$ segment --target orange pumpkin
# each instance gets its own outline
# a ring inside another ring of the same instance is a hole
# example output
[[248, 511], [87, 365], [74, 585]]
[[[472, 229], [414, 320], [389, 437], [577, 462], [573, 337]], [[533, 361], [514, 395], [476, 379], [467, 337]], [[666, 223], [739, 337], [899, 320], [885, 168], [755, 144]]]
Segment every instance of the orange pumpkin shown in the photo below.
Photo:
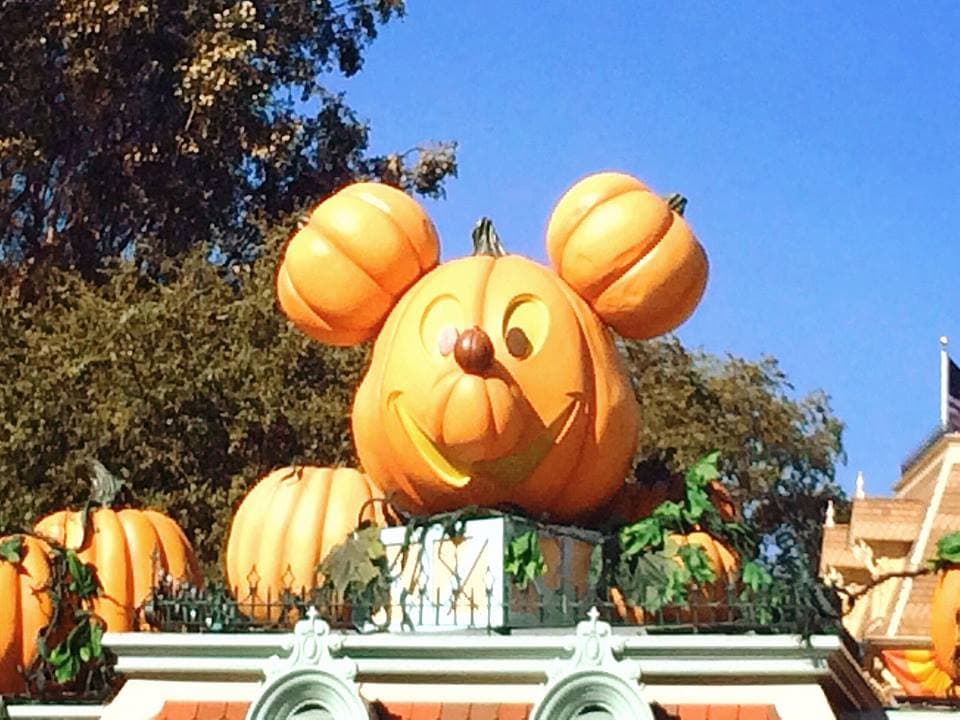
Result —
[[933, 645], [935, 664], [953, 679], [957, 679], [956, 650], [958, 642], [958, 625], [957, 616], [960, 609], [960, 566], [948, 566], [940, 571], [937, 584], [934, 590], [930, 613], [930, 634]]
[[[50, 550], [46, 543], [32, 536], [21, 536], [21, 562], [13, 563], [0, 559], [0, 654], [0, 695], [17, 694], [26, 690], [23, 676], [18, 668], [27, 668], [36, 656], [39, 633], [51, 620], [53, 608], [47, 589], [51, 576], [49, 554]], [[1, 543], [11, 538], [0, 538]]]
[[673, 329], [689, 316], [701, 299], [706, 284], [708, 265], [705, 252], [680, 214], [684, 203], [669, 203], [652, 192], [638, 179], [619, 173], [600, 173], [588, 177], [575, 184], [561, 199], [553, 211], [547, 230], [547, 249], [550, 260], [559, 275], [590, 304], [600, 317], [623, 336], [640, 339], [653, 337]]
[[418, 282], [395, 307], [374, 346], [370, 368], [357, 393], [352, 416], [354, 437], [363, 467], [399, 503], [416, 513], [443, 511], [474, 504], [484, 506], [515, 505], [533, 514], [568, 521], [613, 495], [629, 468], [637, 438], [638, 408], [610, 336], [589, 307], [552, 271], [523, 257], [479, 255], [443, 264]]
[[108, 506], [89, 510], [84, 527], [84, 512], [65, 510], [52, 513], [36, 523], [34, 530], [37, 534], [76, 551], [80, 560], [94, 567], [103, 590], [93, 601], [93, 612], [104, 619], [108, 631], [120, 632], [139, 629], [138, 611], [151, 592], [160, 574], [197, 585], [203, 582], [194, 551], [180, 526], [171, 518], [155, 510], [124, 509], [114, 510]]
[[[698, 621], [719, 620], [724, 615], [722, 603], [729, 585], [735, 578], [739, 568], [739, 560], [733, 551], [719, 540], [702, 531], [695, 531], [685, 535], [672, 534], [667, 537], [666, 544], [675, 543], [680, 546], [695, 545], [703, 549], [708, 563], [716, 575], [716, 579], [710, 586], [699, 589], [699, 593], [690, 595], [690, 604], [697, 608], [664, 608], [663, 613], [664, 619], [671, 622], [686, 622], [695, 616]], [[610, 590], [610, 598], [617, 616], [628, 623], [643, 624], [647, 618], [643, 608], [629, 604], [621, 590], [615, 587]], [[674, 559], [678, 564], [682, 564], [682, 560], [678, 554]], [[710, 604], [710, 608], [700, 606]]]
[[[706, 258], [691, 234], [684, 252], [677, 231], [667, 232], [658, 244], [673, 250], [653, 249], [649, 237], [660, 237], [656, 217], [639, 206], [622, 204], [618, 222], [598, 222], [590, 208], [579, 213], [585, 187], [599, 184], [588, 178], [561, 200], [551, 221], [548, 244], [557, 272], [520, 256], [504, 256], [488, 221], [482, 221], [474, 235], [480, 254], [434, 267], [436, 239], [422, 212], [405, 206], [404, 245], [382, 219], [394, 195], [380, 186], [377, 204], [366, 198], [370, 185], [349, 187], [327, 200], [313, 214], [318, 220], [291, 240], [277, 278], [280, 304], [293, 322], [315, 338], [342, 345], [372, 336], [386, 316], [374, 346], [370, 368], [357, 392], [352, 419], [354, 438], [365, 471], [405, 509], [423, 514], [471, 505], [512, 506], [558, 521], [569, 521], [603, 505], [616, 492], [628, 470], [636, 442], [639, 410], [605, 321], [624, 334], [641, 337], [670, 329], [689, 314], [701, 294], [706, 274]], [[617, 247], [616, 258], [632, 258], [632, 268], [620, 263], [622, 280], [606, 277], [586, 283], [587, 270], [612, 261], [602, 253], [597, 260], [582, 255], [586, 235], [592, 248]], [[429, 228], [415, 241], [409, 227]], [[634, 188], [643, 186], [628, 176], [617, 176]], [[319, 228], [334, 227], [329, 240]]]
[[417, 203], [401, 191], [386, 185], [374, 183], [358, 183], [347, 187], [329, 198], [314, 210], [307, 224], [289, 242], [276, 280], [279, 304], [291, 321], [306, 334], [330, 345], [350, 345], [364, 341], [375, 334], [392, 306], [410, 285], [438, 263], [439, 245], [433, 225]]
[[235, 513], [228, 538], [225, 567], [228, 583], [235, 591], [243, 609], [258, 619], [276, 619], [280, 608], [265, 605], [278, 602], [285, 588], [296, 592], [317, 587], [317, 567], [330, 550], [345, 540], [363, 519], [383, 525], [381, 505], [370, 501], [383, 496], [367, 477], [352, 469], [299, 466], [278, 469], [265, 476], [248, 492]]

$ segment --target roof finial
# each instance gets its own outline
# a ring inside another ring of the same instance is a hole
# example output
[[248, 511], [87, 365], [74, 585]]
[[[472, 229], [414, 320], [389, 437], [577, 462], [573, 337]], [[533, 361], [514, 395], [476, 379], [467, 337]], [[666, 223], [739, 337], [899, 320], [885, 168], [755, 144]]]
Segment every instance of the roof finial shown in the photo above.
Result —
[[863, 471], [858, 471], [855, 483], [854, 499], [865, 499], [864, 480]]
[[825, 520], [824, 527], [831, 528], [835, 527], [835, 508], [834, 503], [832, 499], [830, 499], [827, 504]]

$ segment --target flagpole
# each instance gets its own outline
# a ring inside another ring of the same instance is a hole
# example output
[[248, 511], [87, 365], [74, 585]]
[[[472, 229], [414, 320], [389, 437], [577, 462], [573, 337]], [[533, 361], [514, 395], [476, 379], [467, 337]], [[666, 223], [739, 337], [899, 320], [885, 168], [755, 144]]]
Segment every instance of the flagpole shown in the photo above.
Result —
[[941, 368], [940, 397], [940, 419], [941, 427], [945, 429], [948, 424], [948, 397], [949, 361], [947, 348], [948, 340], [947, 336], [940, 336], [940, 343], [941, 352], [940, 361]]

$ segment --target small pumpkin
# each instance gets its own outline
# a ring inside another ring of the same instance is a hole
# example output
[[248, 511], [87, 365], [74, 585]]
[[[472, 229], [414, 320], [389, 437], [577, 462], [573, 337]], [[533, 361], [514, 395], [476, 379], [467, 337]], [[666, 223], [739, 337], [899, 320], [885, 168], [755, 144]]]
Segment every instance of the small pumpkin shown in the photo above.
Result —
[[547, 228], [547, 250], [551, 263], [561, 277], [590, 304], [601, 318], [623, 336], [638, 339], [651, 338], [675, 328], [693, 312], [704, 292], [708, 271], [707, 255], [681, 215], [686, 201], [679, 195], [663, 200], [637, 179], [625, 174], [608, 172], [591, 175], [577, 183], [563, 195], [553, 211]]
[[44, 517], [35, 524], [34, 531], [41, 536], [75, 551], [81, 561], [95, 568], [102, 589], [91, 610], [105, 621], [107, 631], [120, 632], [142, 629], [137, 614], [162, 574], [198, 586], [202, 584], [202, 577], [193, 548], [180, 526], [170, 517], [155, 510], [126, 508], [115, 510], [111, 506], [122, 484], [99, 464], [95, 463], [93, 502], [101, 506], [82, 511], [60, 510]]
[[11, 562], [0, 557], [0, 655], [0, 695], [18, 694], [26, 690], [24, 679], [19, 668], [27, 668], [36, 656], [39, 634], [49, 624], [54, 609], [47, 589], [51, 579], [50, 548], [46, 543], [33, 536], [21, 535], [0, 538], [0, 545], [18, 540], [20, 545], [19, 561]]
[[308, 222], [288, 243], [276, 278], [279, 304], [290, 320], [303, 332], [313, 338], [332, 345], [352, 345], [370, 338], [377, 332], [391, 307], [413, 282], [438, 263], [439, 243], [431, 221], [415, 201], [398, 189], [378, 183], [358, 183], [346, 187], [323, 202], [313, 211]]
[[[697, 594], [691, 594], [690, 603], [698, 608], [696, 614], [692, 608], [681, 608], [665, 607], [662, 612], [665, 620], [669, 622], [687, 622], [694, 618], [694, 613], [699, 621], [723, 619], [725, 614], [722, 602], [726, 596], [727, 588], [734, 580], [739, 569], [739, 560], [734, 551], [718, 539], [700, 530], [685, 534], [670, 534], [666, 539], [666, 545], [673, 543], [679, 546], [699, 546], [703, 551], [710, 567], [716, 576], [716, 580], [708, 586], [699, 588]], [[643, 608], [628, 603], [621, 589], [613, 586], [609, 593], [613, 608], [618, 617], [628, 623], [643, 624], [647, 616]], [[677, 555], [672, 559], [680, 565], [684, 561]], [[702, 605], [711, 604], [711, 609], [699, 609]]]
[[226, 577], [244, 611], [259, 619], [276, 619], [279, 614], [278, 602], [284, 590], [298, 592], [316, 587], [318, 566], [331, 549], [343, 542], [364, 520], [383, 525], [381, 503], [371, 501], [383, 497], [378, 488], [364, 475], [353, 469], [299, 466], [276, 469], [264, 477], [247, 493], [235, 513], [229, 533], [225, 561]]
[[956, 651], [958, 640], [958, 622], [957, 617], [960, 610], [960, 565], [946, 565], [940, 570], [933, 594], [930, 612], [930, 634], [933, 647], [933, 653], [936, 666], [953, 678], [957, 679]]

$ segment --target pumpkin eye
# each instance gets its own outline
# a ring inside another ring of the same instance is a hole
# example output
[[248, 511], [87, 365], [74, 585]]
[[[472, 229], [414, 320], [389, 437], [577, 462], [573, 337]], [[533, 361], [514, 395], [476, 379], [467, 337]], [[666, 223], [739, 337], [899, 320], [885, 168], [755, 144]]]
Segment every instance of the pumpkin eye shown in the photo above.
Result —
[[447, 356], [453, 350], [459, 331], [463, 326], [463, 311], [459, 300], [451, 295], [444, 294], [431, 301], [424, 312], [420, 325], [421, 341], [425, 350], [432, 355]]
[[545, 341], [549, 327], [549, 313], [545, 304], [538, 298], [528, 295], [524, 295], [516, 298], [510, 303], [504, 316], [503, 329], [503, 337], [508, 350], [515, 358], [525, 358], [537, 352]]
[[508, 330], [505, 337], [505, 342], [508, 350], [514, 357], [523, 358], [527, 357], [532, 350], [532, 346], [524, 331], [519, 327], [514, 326]]

